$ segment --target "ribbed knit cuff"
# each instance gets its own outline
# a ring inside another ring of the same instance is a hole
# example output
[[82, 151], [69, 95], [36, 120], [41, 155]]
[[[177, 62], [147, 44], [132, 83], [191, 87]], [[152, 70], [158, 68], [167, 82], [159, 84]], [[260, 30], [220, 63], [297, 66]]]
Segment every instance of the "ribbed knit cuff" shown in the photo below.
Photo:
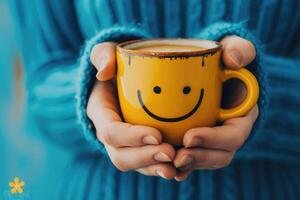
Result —
[[251, 138], [254, 134], [254, 132], [260, 128], [265, 120], [267, 110], [269, 101], [268, 94], [268, 81], [266, 72], [262, 63], [262, 48], [254, 35], [248, 30], [243, 26], [243, 23], [238, 23], [234, 24], [225, 22], [217, 22], [207, 27], [203, 31], [196, 35], [196, 38], [207, 39], [212, 40], [219, 41], [226, 36], [231, 35], [235, 35], [251, 41], [254, 45], [256, 49], [256, 57], [254, 61], [250, 63], [247, 67], [256, 77], [259, 83], [260, 93], [258, 102], [259, 110], [259, 116], [254, 125], [253, 130], [250, 136]]
[[87, 116], [86, 109], [89, 97], [93, 86], [95, 82], [96, 69], [92, 65], [90, 61], [90, 54], [94, 46], [99, 43], [107, 41], [120, 42], [137, 39], [144, 38], [148, 38], [149, 36], [147, 33], [141, 30], [134, 27], [124, 27], [116, 26], [101, 31], [88, 41], [87, 42], [83, 50], [82, 54], [80, 58], [80, 64], [79, 77], [76, 97], [77, 99], [77, 115], [80, 123], [83, 129], [84, 136], [88, 141], [93, 143], [102, 153], [107, 153], [102, 143], [99, 142], [96, 137], [94, 125]]

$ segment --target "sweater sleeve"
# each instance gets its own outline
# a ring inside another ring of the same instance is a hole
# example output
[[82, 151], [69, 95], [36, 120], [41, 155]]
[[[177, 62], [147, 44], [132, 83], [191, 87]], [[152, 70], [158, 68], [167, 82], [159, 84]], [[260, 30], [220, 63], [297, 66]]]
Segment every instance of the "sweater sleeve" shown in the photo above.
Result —
[[146, 33], [134, 27], [126, 27], [116, 26], [101, 30], [94, 37], [89, 40], [85, 41], [76, 22], [76, 15], [72, 5], [68, 5], [71, 1], [37, 1], [30, 3], [23, 1], [12, 1], [10, 6], [15, 23], [24, 64], [26, 85], [27, 103], [30, 117], [32, 117], [40, 132], [48, 139], [55, 143], [72, 150], [77, 150], [81, 152], [92, 151], [96, 150], [96, 146], [102, 149], [100, 145], [95, 138], [92, 126], [86, 116], [85, 110], [91, 89], [94, 82], [95, 72], [89, 61], [89, 55], [92, 48], [95, 44], [105, 41], [114, 41], [118, 42], [146, 37]]
[[196, 35], [196, 38], [206, 39], [218, 41], [222, 40], [225, 37], [229, 35], [236, 35], [252, 42], [255, 46], [257, 55], [254, 61], [250, 63], [247, 67], [256, 77], [259, 83], [260, 92], [258, 101], [259, 111], [259, 116], [254, 125], [253, 130], [247, 141], [248, 142], [254, 135], [263, 125], [264, 123], [269, 100], [268, 96], [268, 82], [267, 75], [266, 71], [262, 65], [262, 49], [260, 45], [254, 35], [243, 26], [243, 23], [236, 23], [236, 24], [224, 22], [216, 22], [203, 30], [203, 31]]
[[300, 72], [299, 68], [300, 62], [299, 58], [288, 57], [271, 55], [264, 51], [262, 47], [259, 43], [254, 34], [245, 28], [243, 23], [234, 24], [223, 22], [218, 22], [209, 26], [196, 36], [202, 38], [220, 41], [223, 38], [228, 35], [237, 35], [250, 41], [256, 46], [257, 55], [254, 61], [247, 67], [256, 77], [259, 83], [260, 89], [260, 94], [258, 103], [260, 115], [255, 124], [253, 130], [244, 146], [237, 152], [236, 160], [268, 160], [280, 162], [299, 163], [299, 159], [300, 131], [299, 121], [300, 117], [300, 96], [298, 93], [300, 82], [299, 80]]

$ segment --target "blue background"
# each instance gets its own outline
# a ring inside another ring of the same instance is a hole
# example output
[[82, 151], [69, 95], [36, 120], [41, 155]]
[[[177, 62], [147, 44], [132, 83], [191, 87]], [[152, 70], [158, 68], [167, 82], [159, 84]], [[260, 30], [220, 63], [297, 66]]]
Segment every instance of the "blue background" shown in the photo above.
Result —
[[72, 157], [71, 153], [64, 152], [63, 150], [47, 142], [36, 130], [34, 124], [26, 117], [28, 113], [25, 109], [26, 101], [23, 86], [22, 64], [17, 47], [17, 39], [14, 34], [14, 29], [8, 7], [7, 0], [0, 0], [0, 84], [0, 162], [0, 199], [19, 199], [10, 193], [10, 188], [8, 184], [15, 176], [19, 177], [21, 181], [25, 181], [24, 192], [25, 196], [20, 199], [40, 199], [39, 197], [43, 196], [43, 199], [53, 199], [53, 190], [58, 185], [60, 173], [68, 168], [67, 164]]

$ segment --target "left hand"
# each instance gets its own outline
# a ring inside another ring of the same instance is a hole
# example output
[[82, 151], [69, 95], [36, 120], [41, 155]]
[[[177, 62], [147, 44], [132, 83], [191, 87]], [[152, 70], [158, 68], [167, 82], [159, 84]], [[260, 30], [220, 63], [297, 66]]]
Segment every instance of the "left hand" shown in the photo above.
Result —
[[[235, 152], [243, 145], [250, 133], [254, 123], [257, 118], [259, 113], [257, 104], [249, 113], [242, 117], [235, 118], [224, 121], [222, 125], [210, 128], [211, 127], [201, 127], [188, 130], [185, 134], [183, 140], [184, 147], [178, 150], [175, 158], [173, 162], [178, 171], [178, 172], [175, 178], [178, 182], [186, 179], [191, 172], [196, 169], [217, 169], [229, 165], [234, 156]], [[223, 54], [222, 56], [223, 62], [229, 69], [238, 69], [249, 64], [254, 60], [256, 53], [254, 45], [250, 42], [242, 38], [235, 36], [226, 36], [221, 42], [224, 48]], [[225, 103], [229, 101], [229, 108], [238, 105], [243, 99], [247, 92], [242, 83], [235, 81], [231, 81], [229, 85], [231, 94], [229, 97], [231, 99], [225, 99]], [[226, 94], [226, 86], [224, 92]]]

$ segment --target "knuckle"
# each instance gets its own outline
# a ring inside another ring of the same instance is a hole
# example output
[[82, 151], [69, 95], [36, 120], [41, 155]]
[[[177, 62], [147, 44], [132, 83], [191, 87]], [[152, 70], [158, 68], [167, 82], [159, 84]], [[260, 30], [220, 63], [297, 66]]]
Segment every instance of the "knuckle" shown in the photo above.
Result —
[[222, 162], [221, 167], [225, 167], [229, 166], [233, 158], [233, 153], [232, 153], [229, 155], [224, 157], [224, 158]]
[[101, 132], [99, 134], [99, 138], [101, 142], [106, 143], [111, 145], [113, 144], [112, 140], [111, 135], [110, 125], [106, 125], [108, 126], [105, 126]]
[[97, 138], [102, 144], [106, 144], [102, 137], [102, 135], [99, 130], [96, 129], [96, 134]]
[[116, 168], [120, 171], [123, 172], [128, 172], [129, 170], [130, 169], [121, 164], [117, 165], [115, 163]]
[[233, 142], [232, 147], [233, 148], [229, 149], [233, 151], [238, 149], [244, 144], [244, 140], [243, 136], [239, 135], [240, 136], [237, 136]]
[[99, 140], [104, 144], [106, 144], [107, 143], [104, 135], [103, 132], [97, 131], [97, 135]]
[[219, 162], [220, 163], [211, 166], [210, 169], [219, 169], [229, 166], [233, 158], [233, 153], [230, 153], [230, 155], [227, 155], [222, 158]]
[[115, 167], [119, 170], [123, 172], [126, 172], [130, 170], [128, 166], [124, 163], [122, 159], [121, 160], [118, 156], [114, 156], [116, 157], [111, 158], [111, 160]]

